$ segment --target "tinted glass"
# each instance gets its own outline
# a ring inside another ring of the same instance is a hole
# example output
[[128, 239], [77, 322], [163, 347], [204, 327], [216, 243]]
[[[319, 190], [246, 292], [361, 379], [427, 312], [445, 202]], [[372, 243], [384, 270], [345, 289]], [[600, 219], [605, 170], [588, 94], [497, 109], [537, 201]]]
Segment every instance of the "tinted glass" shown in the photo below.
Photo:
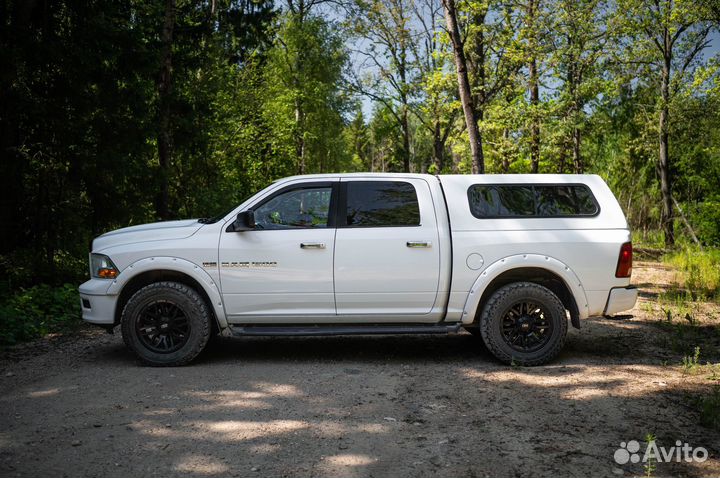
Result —
[[588, 188], [584, 186], [572, 185], [566, 186], [535, 186], [536, 193], [538, 198], [538, 215], [543, 216], [563, 216], [592, 215], [597, 212], [597, 206]]
[[587, 186], [581, 185], [473, 185], [468, 190], [468, 196], [471, 213], [477, 218], [500, 217], [561, 217], [592, 216], [598, 212], [598, 206], [591, 192]]
[[322, 228], [327, 227], [332, 188], [327, 187], [319, 188], [295, 189], [281, 194], [269, 200], [254, 211], [255, 215], [256, 227], [260, 229], [316, 228]]
[[407, 182], [353, 181], [347, 184], [347, 225], [351, 227], [413, 226], [420, 226], [420, 216], [417, 196], [414, 186]]
[[474, 185], [469, 189], [468, 193], [472, 215], [479, 217], [518, 216], [532, 216], [535, 212], [535, 205], [534, 194], [532, 186], [486, 186]]

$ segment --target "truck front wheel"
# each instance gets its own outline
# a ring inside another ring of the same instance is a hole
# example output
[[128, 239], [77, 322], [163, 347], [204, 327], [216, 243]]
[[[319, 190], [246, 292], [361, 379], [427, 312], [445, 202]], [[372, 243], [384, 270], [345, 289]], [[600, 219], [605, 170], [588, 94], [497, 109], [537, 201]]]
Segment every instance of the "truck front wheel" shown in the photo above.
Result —
[[517, 282], [502, 287], [494, 292], [483, 308], [480, 319], [480, 331], [484, 342], [490, 351], [502, 362], [528, 366], [544, 364], [553, 359], [563, 347], [567, 331], [567, 320], [564, 306], [560, 300], [552, 291], [538, 284], [527, 282]]
[[139, 357], [144, 363], [154, 366], [178, 366], [186, 364], [193, 360], [206, 346], [211, 332], [211, 317], [210, 312], [203, 298], [192, 288], [178, 282], [157, 282], [146, 286], [137, 291], [125, 305], [121, 319], [121, 329], [124, 341]]

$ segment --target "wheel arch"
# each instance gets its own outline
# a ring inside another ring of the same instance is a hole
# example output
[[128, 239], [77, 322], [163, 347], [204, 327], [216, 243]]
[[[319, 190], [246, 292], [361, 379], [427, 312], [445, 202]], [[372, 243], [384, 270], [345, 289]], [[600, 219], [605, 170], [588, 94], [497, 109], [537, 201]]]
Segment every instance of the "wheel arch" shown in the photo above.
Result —
[[517, 282], [530, 282], [545, 286], [558, 296], [570, 314], [572, 324], [575, 328], [580, 328], [580, 319], [588, 316], [588, 304], [585, 291], [580, 280], [571, 268], [562, 262], [550, 256], [527, 254], [506, 257], [499, 260], [487, 267], [477, 278], [470, 290], [463, 311], [463, 324], [474, 324], [482, 308], [493, 293], [500, 288], [510, 283]]
[[149, 284], [162, 281], [171, 281], [184, 284], [196, 290], [207, 304], [213, 316], [213, 332], [219, 332], [228, 327], [222, 303], [221, 296], [215, 281], [210, 277], [208, 273], [197, 265], [183, 259], [162, 257], [141, 259], [124, 269], [108, 290], [108, 294], [118, 294], [114, 316], [114, 325], [118, 325], [124, 308], [130, 298], [139, 290]]

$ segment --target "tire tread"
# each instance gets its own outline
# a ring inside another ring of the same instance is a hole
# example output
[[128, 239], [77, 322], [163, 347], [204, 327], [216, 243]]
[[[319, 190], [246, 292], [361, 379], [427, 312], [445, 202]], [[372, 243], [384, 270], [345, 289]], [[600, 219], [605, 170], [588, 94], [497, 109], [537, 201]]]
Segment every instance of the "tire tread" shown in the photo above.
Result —
[[[195, 289], [182, 283], [170, 281], [158, 281], [150, 284], [140, 289], [127, 301], [121, 316], [121, 328], [123, 339], [126, 345], [134, 351], [142, 363], [152, 366], [161, 367], [183, 366], [195, 359], [203, 350], [208, 342], [212, 328], [210, 311], [205, 301]], [[133, 324], [128, 315], [134, 303], [151, 294], [156, 294], [168, 289], [181, 294], [191, 302], [193, 308], [199, 315], [198, 320], [189, 317], [193, 328], [199, 327], [199, 340], [187, 342], [190, 348], [186, 350], [184, 346], [180, 351], [186, 352], [176, 359], [165, 362], [154, 360], [145, 355], [145, 351], [139, 348], [131, 338], [133, 333]]]
[[[567, 328], [567, 321], [565, 317], [565, 308], [555, 294], [544, 286], [530, 282], [515, 282], [502, 287], [493, 294], [483, 307], [479, 322], [480, 333], [485, 344], [492, 354], [502, 362], [508, 364], [517, 364], [525, 366], [534, 366], [546, 364], [555, 358], [561, 351], [565, 343]], [[509, 354], [499, 346], [489, 329], [495, 324], [493, 315], [499, 313], [498, 308], [509, 296], [514, 294], [519, 290], [527, 291], [531, 290], [546, 297], [549, 301], [548, 305], [556, 308], [555, 312], [559, 313], [564, 319], [560, 321], [561, 333], [558, 339], [550, 343], [550, 347], [542, 356], [532, 359], [522, 359]]]

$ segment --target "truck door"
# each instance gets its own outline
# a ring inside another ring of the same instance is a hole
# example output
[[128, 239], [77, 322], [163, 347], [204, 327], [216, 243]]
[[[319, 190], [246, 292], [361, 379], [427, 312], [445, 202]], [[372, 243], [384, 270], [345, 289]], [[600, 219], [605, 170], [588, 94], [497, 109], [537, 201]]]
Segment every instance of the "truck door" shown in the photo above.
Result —
[[283, 188], [251, 207], [255, 214], [256, 230], [237, 232], [222, 232], [219, 245], [219, 259], [222, 292], [228, 318], [233, 323], [244, 323], [278, 321], [291, 316], [336, 316], [333, 282], [333, 255], [335, 240], [335, 204], [337, 200], [339, 183], [335, 181], [296, 183]]
[[430, 187], [425, 180], [415, 178], [392, 180], [385, 179], [350, 178], [341, 180], [338, 221], [335, 248], [335, 292], [337, 313], [341, 316], [361, 315], [375, 317], [377, 321], [402, 321], [399, 315], [416, 316], [428, 314], [434, 306], [438, 290], [440, 267], [439, 240], [437, 224]]

